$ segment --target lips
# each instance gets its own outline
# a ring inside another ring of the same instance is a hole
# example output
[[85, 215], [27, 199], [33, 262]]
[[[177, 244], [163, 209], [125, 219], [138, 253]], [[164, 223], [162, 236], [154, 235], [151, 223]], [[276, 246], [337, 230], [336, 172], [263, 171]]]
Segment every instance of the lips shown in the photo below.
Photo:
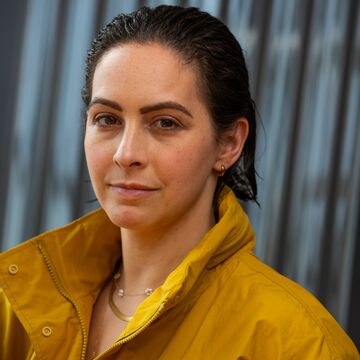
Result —
[[121, 199], [128, 202], [129, 201], [141, 200], [142, 199], [152, 195], [158, 189], [153, 187], [148, 186], [143, 184], [135, 183], [111, 183], [110, 186], [111, 190]]
[[129, 190], [137, 190], [152, 191], [157, 189], [146, 185], [135, 183], [112, 183], [111, 185], [112, 187], [124, 189]]

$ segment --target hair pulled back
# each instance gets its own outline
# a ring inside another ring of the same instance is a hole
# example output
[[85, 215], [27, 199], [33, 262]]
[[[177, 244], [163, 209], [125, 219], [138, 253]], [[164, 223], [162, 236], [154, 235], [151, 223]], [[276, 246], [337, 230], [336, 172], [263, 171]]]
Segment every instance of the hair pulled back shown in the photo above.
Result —
[[82, 91], [82, 97], [87, 107], [91, 101], [92, 83], [95, 70], [98, 63], [102, 56], [114, 47], [128, 43], [137, 43], [142, 44], [156, 42], [176, 51], [185, 62], [194, 65], [197, 70], [199, 78], [199, 88], [208, 108], [217, 134], [219, 135], [228, 128], [240, 117], [245, 117], [249, 124], [249, 134], [239, 160], [225, 172], [224, 176], [219, 177], [215, 194], [215, 200], [224, 185], [228, 185], [240, 200], [256, 200], [257, 190], [254, 161], [256, 138], [256, 122], [255, 105], [250, 94], [248, 73], [240, 44], [226, 26], [219, 20], [205, 12], [193, 7], [184, 8], [177, 6], [162, 5], [155, 8], [143, 7], [129, 14], [120, 14], [102, 29], [92, 43], [86, 59], [86, 65], [85, 84]]

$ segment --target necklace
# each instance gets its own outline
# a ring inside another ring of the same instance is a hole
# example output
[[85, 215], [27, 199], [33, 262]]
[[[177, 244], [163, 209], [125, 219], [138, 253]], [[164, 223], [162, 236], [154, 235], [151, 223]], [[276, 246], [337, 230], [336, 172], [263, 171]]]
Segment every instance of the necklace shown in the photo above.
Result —
[[119, 297], [130, 296], [135, 296], [144, 295], [149, 296], [152, 294], [153, 290], [150, 288], [146, 288], [143, 293], [135, 294], [125, 294], [124, 289], [118, 287], [116, 280], [120, 278], [120, 273], [116, 273], [113, 279], [111, 290], [109, 293], [109, 305], [111, 309], [115, 315], [117, 317], [121, 320], [127, 322], [131, 321], [133, 318], [133, 316], [129, 316], [120, 311], [120, 310], [114, 302], [113, 298], [113, 294], [117, 288], [117, 293], [116, 293]]
[[143, 292], [139, 293], [134, 293], [130, 294], [126, 293], [125, 292], [123, 288], [118, 287], [117, 280], [120, 279], [121, 274], [119, 273], [118, 273], [114, 275], [114, 281], [117, 291], [116, 295], [117, 294], [120, 297], [124, 297], [139, 296], [144, 295], [149, 296], [153, 293], [153, 289], [151, 288], [146, 288]]
[[113, 296], [116, 285], [114, 281], [111, 290], [109, 294], [109, 305], [114, 314], [121, 320], [127, 322], [131, 321], [133, 318], [133, 316], [130, 316], [126, 315], [120, 311], [116, 305], [113, 300]]

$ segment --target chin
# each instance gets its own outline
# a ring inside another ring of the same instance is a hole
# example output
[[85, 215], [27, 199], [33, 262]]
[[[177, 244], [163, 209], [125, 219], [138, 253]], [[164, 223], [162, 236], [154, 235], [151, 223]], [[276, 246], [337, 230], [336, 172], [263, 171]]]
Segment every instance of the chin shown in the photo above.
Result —
[[144, 216], [141, 216], [138, 212], [133, 210], [121, 211], [108, 211], [104, 209], [112, 223], [117, 226], [121, 228], [134, 229], [138, 229], [144, 226], [145, 221]]

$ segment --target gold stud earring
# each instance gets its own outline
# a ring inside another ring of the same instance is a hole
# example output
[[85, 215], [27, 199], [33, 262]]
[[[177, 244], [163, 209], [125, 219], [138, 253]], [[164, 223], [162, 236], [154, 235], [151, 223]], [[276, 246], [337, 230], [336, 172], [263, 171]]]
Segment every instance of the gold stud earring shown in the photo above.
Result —
[[220, 171], [218, 173], [220, 177], [224, 176], [226, 169], [225, 165], [223, 164], [222, 163]]

